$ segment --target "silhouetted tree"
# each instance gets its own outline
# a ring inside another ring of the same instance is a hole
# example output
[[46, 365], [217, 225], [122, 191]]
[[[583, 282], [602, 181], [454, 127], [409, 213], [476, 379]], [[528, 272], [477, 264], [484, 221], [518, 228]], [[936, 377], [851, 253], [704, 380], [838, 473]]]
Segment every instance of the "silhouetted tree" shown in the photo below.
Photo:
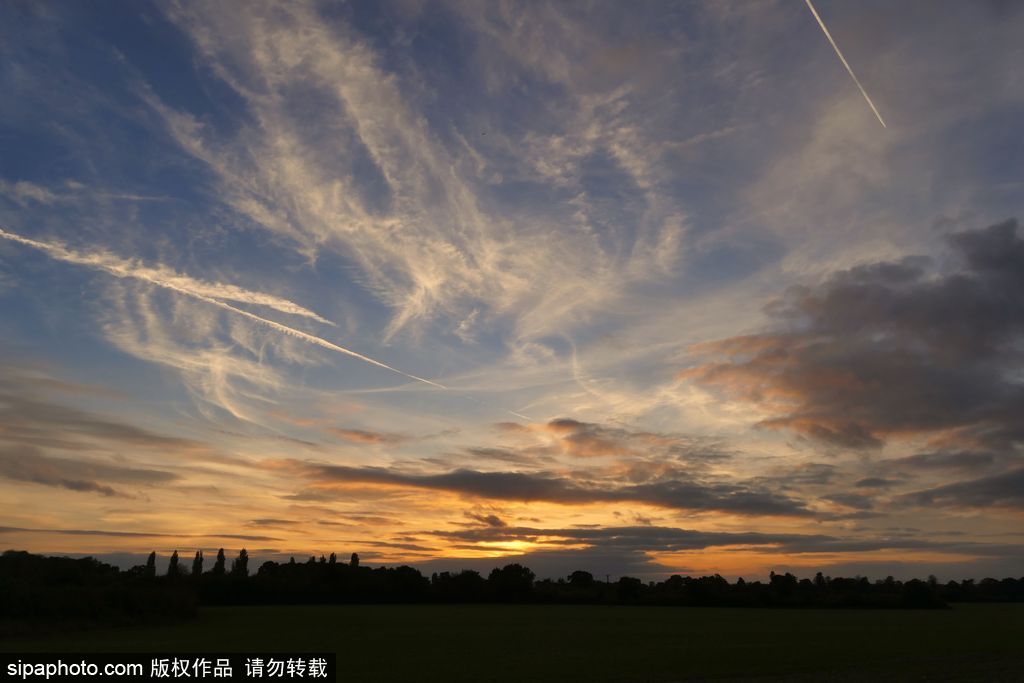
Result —
[[248, 576], [248, 554], [245, 548], [241, 549], [237, 558], [233, 561], [231, 569], [231, 575], [240, 578], [244, 578]]
[[224, 550], [225, 549], [221, 548], [218, 551], [214, 566], [211, 573], [216, 577], [221, 577], [225, 575], [226, 571], [225, 569], [226, 561]]
[[617, 593], [619, 600], [627, 602], [632, 602], [639, 599], [643, 586], [642, 582], [638, 579], [632, 577], [622, 576], [617, 583]]
[[535, 576], [532, 570], [517, 563], [493, 569], [487, 580], [488, 589], [498, 600], [522, 601], [528, 599], [531, 593]]
[[903, 584], [902, 590], [902, 605], [906, 607], [917, 608], [930, 608], [940, 606], [943, 604], [940, 598], [932, 586], [925, 582], [917, 579], [913, 579]]
[[173, 551], [173, 552], [168, 565], [167, 573], [167, 577], [172, 578], [176, 578], [180, 576], [181, 571], [179, 565], [179, 558], [177, 550]]
[[0, 555], [0, 641], [5, 641], [12, 627], [16, 633], [19, 624], [32, 624], [32, 631], [54, 627], [64, 630], [75, 625], [98, 624], [134, 624], [159, 619], [191, 616], [195, 613], [196, 597], [186, 584], [158, 580], [144, 580], [150, 568], [155, 573], [156, 555], [152, 553], [146, 563], [122, 572], [116, 567], [91, 558], [46, 557], [21, 551], [6, 551]]
[[571, 586], [579, 588], [589, 588], [593, 586], [594, 582], [594, 578], [592, 574], [585, 571], [578, 570], [573, 572], [568, 576], [568, 581]]
[[199, 578], [202, 574], [204, 560], [202, 550], [197, 550], [192, 565], [192, 576], [195, 578]]
[[[10, 550], [0, 556], [0, 630], [8, 616], [26, 620], [40, 614], [52, 619], [131, 621], [143, 617], [188, 614], [197, 600], [204, 604], [463, 602], [622, 603], [676, 605], [809, 608], [814, 607], [934, 608], [961, 601], [1024, 601], [1024, 579], [1013, 578], [953, 581], [943, 584], [934, 581], [827, 577], [818, 573], [813, 579], [772, 572], [769, 582], [737, 580], [733, 585], [721, 576], [686, 577], [674, 575], [657, 584], [625, 576], [612, 583], [596, 581], [588, 571], [575, 571], [565, 579], [536, 581], [532, 570], [517, 563], [493, 569], [485, 580], [476, 571], [434, 574], [429, 581], [415, 568], [409, 567], [359, 567], [357, 555], [350, 564], [315, 559], [304, 563], [267, 561], [248, 579], [248, 552], [243, 548], [231, 565], [231, 580], [206, 578], [194, 581], [152, 580], [156, 571], [156, 552], [150, 554], [146, 562], [124, 572], [91, 559], [48, 558]], [[184, 572], [176, 550], [166, 570], [169, 578]], [[192, 572], [198, 576], [202, 570], [203, 552], [197, 550]], [[218, 563], [223, 573], [224, 553], [221, 549]]]
[[483, 599], [485, 592], [485, 582], [483, 578], [478, 572], [470, 570], [464, 570], [454, 575], [449, 572], [436, 573], [432, 575], [431, 584], [435, 598], [445, 602], [475, 602]]
[[350, 566], [354, 568], [359, 568], [359, 557], [357, 553], [353, 552], [350, 558]]
[[330, 565], [335, 565], [337, 559], [336, 554], [333, 552], [331, 552], [328, 561]]
[[770, 574], [770, 588], [773, 594], [780, 598], [789, 598], [795, 593], [798, 585], [798, 579], [792, 574], [787, 572], [783, 575], [778, 575], [773, 570]]

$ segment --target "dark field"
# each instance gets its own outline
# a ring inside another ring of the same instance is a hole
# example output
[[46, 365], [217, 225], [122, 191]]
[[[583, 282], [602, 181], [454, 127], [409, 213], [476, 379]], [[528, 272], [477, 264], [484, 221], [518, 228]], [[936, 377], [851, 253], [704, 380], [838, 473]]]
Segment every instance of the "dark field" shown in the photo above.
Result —
[[691, 679], [768, 677], [789, 680], [1024, 680], [1024, 604], [960, 605], [948, 610], [802, 610], [707, 608], [507, 605], [441, 606], [311, 606], [203, 608], [197, 621], [145, 628], [96, 630], [28, 640], [8, 640], [1, 649], [19, 651], [336, 651], [341, 680], [384, 681], [672, 681]]

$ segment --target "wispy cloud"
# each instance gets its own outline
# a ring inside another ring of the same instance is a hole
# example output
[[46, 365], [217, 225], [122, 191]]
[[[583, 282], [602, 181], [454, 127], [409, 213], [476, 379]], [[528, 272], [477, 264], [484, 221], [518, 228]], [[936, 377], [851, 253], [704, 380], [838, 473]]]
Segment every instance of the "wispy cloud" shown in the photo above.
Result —
[[8, 197], [12, 199], [21, 206], [26, 206], [31, 203], [42, 204], [50, 204], [59, 201], [60, 197], [49, 189], [38, 184], [27, 181], [19, 181], [12, 183], [0, 179], [0, 195]]
[[[435, 129], [402, 87], [417, 74], [388, 72], [374, 48], [345, 27], [321, 18], [312, 4], [294, 3], [284, 7], [256, 3], [239, 12], [224, 6], [182, 6], [170, 15], [192, 39], [208, 67], [258, 114], [259, 126], [241, 125], [236, 136], [225, 138], [192, 114], [169, 107], [149, 88], [142, 94], [183, 150], [205, 163], [219, 180], [218, 197], [255, 224], [294, 241], [310, 255], [327, 248], [357, 262], [361, 281], [394, 312], [384, 338], [427, 324], [447, 325], [460, 338], [473, 339], [476, 330], [511, 320], [518, 346], [582, 321], [592, 313], [622, 303], [631, 286], [664, 276], [677, 261], [686, 215], [660, 188], [665, 174], [651, 161], [659, 146], [619, 116], [629, 102], [625, 89], [587, 98], [568, 90], [564, 104], [576, 112], [566, 121], [519, 121], [529, 127], [557, 125], [565, 133], [516, 141], [495, 128], [488, 137], [468, 134], [471, 112], [455, 131]], [[608, 175], [643, 190], [639, 202], [628, 207], [630, 225], [609, 220], [605, 205], [582, 186], [583, 164], [592, 158], [611, 158], [615, 167]], [[497, 201], [487, 177], [526, 173], [521, 181], [538, 190], [548, 184], [554, 166], [564, 168], [568, 184], [558, 192], [563, 201], [522, 210]], [[536, 151], [579, 148], [567, 158], [524, 163], [510, 153], [524, 145]], [[288, 93], [297, 87], [314, 94], [325, 109], [315, 118], [290, 105]], [[473, 11], [473, 30], [501, 33]], [[557, 18], [576, 37], [584, 35], [583, 27]], [[522, 69], [518, 55], [507, 54], [510, 68]], [[481, 165], [495, 168], [482, 178]], [[453, 135], [463, 143], [445, 145]]]
[[140, 267], [130, 261], [123, 261], [104, 252], [84, 254], [68, 249], [61, 245], [33, 240], [0, 229], [0, 237], [42, 250], [56, 260], [99, 269], [119, 278], [138, 279], [191, 297], [241, 316], [282, 333], [302, 340], [332, 351], [346, 355], [417, 381], [442, 389], [447, 388], [440, 384], [408, 373], [327, 340], [255, 314], [227, 303], [221, 299], [266, 305], [281, 311], [314, 318], [319, 321], [331, 324], [314, 313], [285, 300], [231, 286], [200, 282], [165, 269]]

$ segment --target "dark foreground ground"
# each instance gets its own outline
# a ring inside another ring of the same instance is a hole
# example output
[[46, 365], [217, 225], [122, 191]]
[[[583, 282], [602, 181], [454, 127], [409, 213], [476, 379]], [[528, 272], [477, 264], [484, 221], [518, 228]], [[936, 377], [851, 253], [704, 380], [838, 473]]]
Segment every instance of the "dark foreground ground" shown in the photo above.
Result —
[[341, 680], [382, 681], [663, 681], [764, 678], [790, 680], [929, 680], [1024, 681], [1024, 604], [959, 605], [950, 610], [806, 610], [596, 606], [483, 605], [461, 606], [308, 606], [203, 608], [197, 621], [142, 628], [108, 629], [5, 641], [0, 647], [4, 651], [336, 651]]

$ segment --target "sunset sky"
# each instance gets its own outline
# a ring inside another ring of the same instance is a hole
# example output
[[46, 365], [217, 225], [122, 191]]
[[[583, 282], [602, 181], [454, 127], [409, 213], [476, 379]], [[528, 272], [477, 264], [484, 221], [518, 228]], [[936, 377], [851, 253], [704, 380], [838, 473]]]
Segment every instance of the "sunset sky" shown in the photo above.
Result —
[[7, 2], [0, 9], [0, 547], [97, 557], [129, 567], [150, 553], [247, 550], [261, 560], [358, 551], [365, 564], [413, 564], [426, 572], [524, 562], [541, 576], [710, 574], [761, 579], [770, 572], [959, 577], [1022, 575], [1024, 550], [1024, 229], [1016, 223], [1024, 208], [1024, 2], [817, 1], [816, 8], [886, 125], [873, 112], [803, 0], [687, 2], [403, 2]]

